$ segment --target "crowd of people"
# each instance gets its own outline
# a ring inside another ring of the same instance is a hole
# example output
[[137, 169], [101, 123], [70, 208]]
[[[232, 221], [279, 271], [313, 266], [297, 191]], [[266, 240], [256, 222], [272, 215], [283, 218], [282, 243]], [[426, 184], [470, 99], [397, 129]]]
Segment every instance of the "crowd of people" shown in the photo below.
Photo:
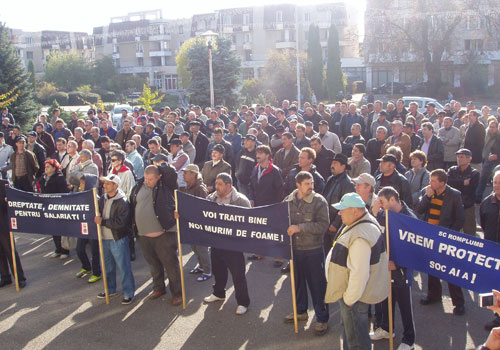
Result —
[[[148, 299], [156, 299], [166, 293], [165, 272], [169, 282], [173, 305], [181, 305], [181, 285], [176, 236], [174, 190], [221, 203], [249, 207], [289, 202], [291, 224], [287, 230], [293, 241], [298, 320], [308, 320], [308, 288], [316, 314], [315, 333], [321, 335], [328, 331], [328, 303], [339, 301], [345, 330], [344, 337], [347, 348], [366, 349], [371, 341], [390, 338], [386, 298], [391, 279], [393, 299], [399, 306], [404, 331], [399, 350], [414, 349], [415, 337], [410, 285], [414, 275], [392, 262], [385, 252], [384, 208], [475, 237], [477, 222], [482, 226], [485, 238], [499, 243], [500, 175], [500, 107], [494, 115], [487, 105], [478, 110], [471, 101], [463, 108], [461, 103], [453, 100], [441, 111], [432, 103], [427, 104], [425, 113], [420, 112], [415, 101], [406, 108], [403, 100], [370, 103], [359, 108], [351, 101], [339, 101], [330, 109], [323, 104], [298, 106], [296, 102], [284, 100], [280, 108], [269, 105], [241, 106], [237, 112], [218, 105], [214, 109], [191, 105], [188, 110], [164, 108], [150, 113], [141, 107], [130, 114], [123, 109], [121, 119], [113, 121], [105, 111], [90, 109], [84, 119], [74, 111], [68, 124], [60, 118], [60, 111], [56, 108], [51, 116], [42, 115], [25, 136], [6, 107], [2, 110], [0, 133], [0, 168], [2, 175], [16, 189], [46, 193], [65, 193], [99, 188], [99, 214], [94, 221], [102, 226], [104, 255], [109, 294], [117, 295], [116, 266], [119, 270], [124, 304], [133, 303], [135, 287], [131, 261], [135, 260], [135, 241], [139, 244], [151, 271], [154, 287]], [[232, 274], [239, 314], [245, 314], [250, 303], [245, 276], [245, 258], [242, 253], [192, 245], [199, 265], [190, 271], [200, 283], [215, 278], [213, 293], [204, 300], [208, 303], [224, 300], [228, 271]], [[76, 276], [94, 283], [102, 279], [96, 240], [77, 239], [76, 251], [82, 265]], [[8, 234], [2, 233], [0, 261], [1, 287], [12, 283], [8, 262], [12, 265]], [[427, 295], [419, 302], [423, 305], [442, 302], [441, 280], [428, 275]], [[465, 315], [465, 303], [462, 288], [447, 283], [456, 315]], [[54, 235], [55, 250], [51, 258], [68, 259], [71, 243]], [[272, 265], [287, 274], [290, 270], [289, 263], [275, 258]], [[25, 288], [26, 278], [18, 260], [20, 286]], [[500, 326], [500, 317], [485, 325], [489, 329]], [[266, 258], [252, 253], [247, 259], [257, 261]], [[374, 316], [373, 332], [369, 332], [369, 319]], [[293, 314], [285, 316], [285, 322], [293, 323]], [[86, 245], [91, 246], [91, 259], [87, 256]], [[476, 218], [476, 203], [481, 217]]]

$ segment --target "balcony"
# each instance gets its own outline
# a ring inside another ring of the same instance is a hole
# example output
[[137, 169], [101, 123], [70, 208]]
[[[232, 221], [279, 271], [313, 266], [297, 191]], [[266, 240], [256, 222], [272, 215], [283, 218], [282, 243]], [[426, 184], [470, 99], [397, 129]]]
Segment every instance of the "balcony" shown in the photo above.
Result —
[[250, 42], [245, 42], [243, 45], [243, 49], [246, 50], [252, 50], [252, 43]]
[[150, 35], [148, 39], [150, 41], [170, 41], [171, 39], [171, 34], [169, 33], [164, 33], [166, 34]]
[[136, 52], [136, 57], [139, 58], [143, 58], [144, 56], [144, 52]]
[[296, 45], [295, 41], [283, 41], [279, 42], [276, 42], [276, 49], [295, 49]]
[[243, 25], [242, 28], [242, 32], [247, 32], [251, 30], [251, 26], [249, 25]]
[[172, 52], [169, 50], [157, 50], [153, 51], [149, 51], [149, 56], [152, 57], [172, 56]]
[[225, 25], [223, 28], [223, 33], [233, 33], [233, 27], [231, 26]]
[[112, 55], [112, 59], [120, 59], [120, 53], [113, 53]]

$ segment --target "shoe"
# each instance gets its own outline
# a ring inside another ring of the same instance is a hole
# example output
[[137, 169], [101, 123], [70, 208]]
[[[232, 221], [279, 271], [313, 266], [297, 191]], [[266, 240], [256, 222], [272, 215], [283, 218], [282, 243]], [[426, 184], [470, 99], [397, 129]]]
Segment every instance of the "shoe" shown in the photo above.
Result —
[[182, 304], [182, 297], [180, 296], [175, 296], [173, 297], [172, 298], [170, 302], [172, 304], [170, 305], [177, 306]]
[[275, 260], [273, 263], [273, 267], [278, 268], [282, 267], [283, 263], [282, 261]]
[[325, 334], [327, 332], [328, 328], [328, 323], [326, 322], [316, 322], [314, 329], [315, 335], [321, 336]]
[[12, 280], [1, 280], [0, 283], [0, 288], [8, 285], [12, 284]]
[[247, 307], [240, 305], [239, 304], [236, 310], [236, 314], [238, 315], [242, 315], [246, 313], [248, 309]]
[[26, 284], [26, 281], [24, 280], [20, 281], [19, 282], [19, 288], [25, 288]]
[[201, 275], [197, 277], [197, 281], [200, 282], [206, 281], [207, 280], [211, 278], [212, 276], [212, 274], [206, 274], [205, 273], [201, 274]]
[[[380, 327], [378, 328], [376, 328], [375, 331], [369, 333], [370, 339], [373, 340], [389, 339], [390, 337], [390, 333], [387, 331], [386, 331]], [[394, 332], [393, 334], [393, 338], [395, 336]]]
[[[308, 314], [309, 313], [305, 312], [301, 314], [297, 314], [297, 320], [300, 321], [307, 321], [308, 319]], [[295, 314], [291, 313], [284, 318], [284, 323], [294, 323], [294, 315]]]
[[[106, 293], [102, 292], [97, 295], [98, 300], [99, 299], [105, 299], [105, 294]], [[118, 294], [115, 292], [113, 293], [108, 293], [108, 297], [110, 298], [113, 297], [114, 297]]]
[[131, 261], [135, 261], [136, 260], [136, 256], [135, 252], [132, 252], [130, 255], [130, 257]]
[[199, 267], [197, 267], [189, 271], [190, 274], [200, 274], [204, 272], [204, 270]]
[[61, 254], [56, 252], [54, 252], [48, 257], [52, 258], [56, 258], [60, 257]]
[[204, 298], [204, 302], [206, 303], [210, 303], [218, 301], [224, 301], [225, 299], [226, 298], [221, 298], [216, 296], [213, 294], [212, 294], [209, 296]]
[[92, 273], [90, 272], [92, 271], [88, 270], [82, 268], [75, 276], [78, 278], [82, 278], [90, 274]]
[[263, 258], [263, 257], [256, 254], [252, 254], [252, 255], [247, 258], [247, 259], [251, 261], [262, 260]]
[[157, 299], [163, 295], [167, 293], [166, 292], [165, 290], [154, 290], [148, 297], [149, 300], [153, 300]]
[[484, 325], [485, 330], [490, 331], [494, 328], [499, 327], [500, 327], [500, 320], [499, 318], [495, 318], [494, 320]]
[[420, 304], [423, 305], [428, 305], [441, 302], [441, 298], [438, 299], [429, 297], [428, 295], [420, 300]]
[[398, 350], [412, 350], [414, 349], [414, 345], [409, 345], [405, 343], [401, 343], [397, 349]]
[[89, 278], [88, 283], [94, 283], [100, 280], [101, 280], [102, 277], [101, 276], [97, 276], [93, 275]]
[[59, 257], [60, 260], [63, 260], [68, 258], [69, 256], [69, 254], [61, 254]]
[[290, 271], [290, 266], [288, 263], [286, 266], [281, 268], [281, 273], [289, 273]]
[[456, 306], [453, 310], [453, 314], [459, 316], [463, 316], [465, 313], [465, 308], [462, 304], [462, 306]]
[[133, 297], [124, 297], [122, 300], [121, 304], [124, 305], [128, 305], [132, 303], [133, 301]]

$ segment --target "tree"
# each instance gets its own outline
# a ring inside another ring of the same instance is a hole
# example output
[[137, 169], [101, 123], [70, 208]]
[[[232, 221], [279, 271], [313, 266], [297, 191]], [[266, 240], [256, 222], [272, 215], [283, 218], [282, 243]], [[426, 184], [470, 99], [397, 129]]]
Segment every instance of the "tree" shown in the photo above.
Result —
[[54, 51], [48, 58], [44, 77], [45, 81], [53, 83], [59, 88], [68, 91], [74, 90], [79, 86], [88, 84], [92, 81], [90, 66], [84, 59], [75, 52], [71, 51], [67, 52]]
[[21, 63], [20, 58], [16, 57], [12, 43], [9, 37], [9, 31], [4, 24], [0, 24], [0, 100], [6, 106], [16, 119], [16, 122], [22, 126], [36, 117], [40, 110], [40, 106], [36, 104], [33, 98], [33, 92], [32, 85], [29, 80], [29, 76], [25, 71]]
[[191, 38], [184, 42], [175, 58], [177, 67], [177, 74], [180, 79], [181, 85], [183, 89], [187, 89], [191, 82], [191, 73], [189, 69], [189, 62], [188, 53], [191, 48], [196, 45], [197, 42], [204, 43], [204, 39], [199, 37], [194, 37], [196, 38]]
[[[295, 50], [284, 50], [282, 51], [275, 51], [270, 54], [267, 59], [264, 75], [265, 77], [265, 89], [271, 90], [279, 102], [285, 99], [292, 100], [297, 99], [296, 62], [296, 55]], [[300, 79], [302, 100], [308, 100], [311, 96], [311, 90], [305, 74], [307, 66], [307, 60], [306, 55], [302, 53], [299, 60], [300, 64]]]
[[99, 87], [105, 89], [111, 90], [108, 85], [111, 80], [117, 75], [116, 69], [114, 65], [112, 57], [108, 56], [103, 57], [103, 58], [96, 60], [94, 64], [91, 69], [92, 83], [93, 87]]
[[161, 102], [165, 96], [166, 95], [160, 95], [159, 91], [152, 92], [148, 82], [144, 84], [142, 93], [140, 97], [139, 98], [139, 102], [143, 108], [147, 111], [152, 111], [152, 107], [157, 104]]
[[334, 101], [339, 91], [344, 91], [344, 87], [345, 88], [341, 66], [339, 39], [338, 31], [334, 23], [330, 27], [327, 48], [327, 76], [326, 83], [327, 87], [328, 97], [330, 101]]
[[318, 100], [324, 98], [324, 74], [323, 63], [322, 50], [320, 40], [319, 27], [313, 24], [311, 24], [309, 28], [308, 40], [307, 59], [308, 77], [311, 88], [314, 92]]
[[[231, 41], [227, 39], [218, 37], [212, 51], [212, 55], [213, 77], [215, 104], [221, 104], [231, 106], [237, 105], [238, 96], [235, 91], [237, 87], [239, 78], [241, 62], [240, 58], [230, 49], [231, 45]], [[192, 78], [188, 89], [191, 94], [189, 102], [205, 106], [210, 105], [209, 72], [208, 49], [204, 41], [198, 40], [193, 45], [187, 52], [188, 60], [188, 69]]]
[[32, 60], [30, 60], [28, 64], [27, 70], [29, 75], [29, 80], [31, 84], [31, 86], [34, 92], [36, 89], [36, 79], [35, 74], [34, 65]]
[[450, 59], [457, 51], [458, 47], [451, 47], [451, 43], [459, 41], [459, 34], [455, 29], [462, 23], [466, 13], [471, 10], [476, 2], [470, 2], [454, 0], [421, 0], [408, 3], [409, 7], [405, 11], [405, 16], [394, 16], [393, 12], [387, 10], [387, 6], [382, 2], [368, 10], [372, 14], [366, 24], [366, 28], [372, 28], [371, 33], [367, 38], [368, 58], [371, 63], [386, 62], [417, 62], [422, 63], [428, 78], [428, 93], [432, 96], [436, 96], [442, 83], [441, 63]]

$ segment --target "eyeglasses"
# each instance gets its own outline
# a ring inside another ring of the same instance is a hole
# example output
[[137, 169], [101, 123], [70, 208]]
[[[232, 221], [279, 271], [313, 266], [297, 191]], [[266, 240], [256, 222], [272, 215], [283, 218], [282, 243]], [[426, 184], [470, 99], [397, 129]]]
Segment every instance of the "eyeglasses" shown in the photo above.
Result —
[[116, 159], [110, 159], [112, 163], [113, 162], [118, 161], [118, 159], [114, 158]]

